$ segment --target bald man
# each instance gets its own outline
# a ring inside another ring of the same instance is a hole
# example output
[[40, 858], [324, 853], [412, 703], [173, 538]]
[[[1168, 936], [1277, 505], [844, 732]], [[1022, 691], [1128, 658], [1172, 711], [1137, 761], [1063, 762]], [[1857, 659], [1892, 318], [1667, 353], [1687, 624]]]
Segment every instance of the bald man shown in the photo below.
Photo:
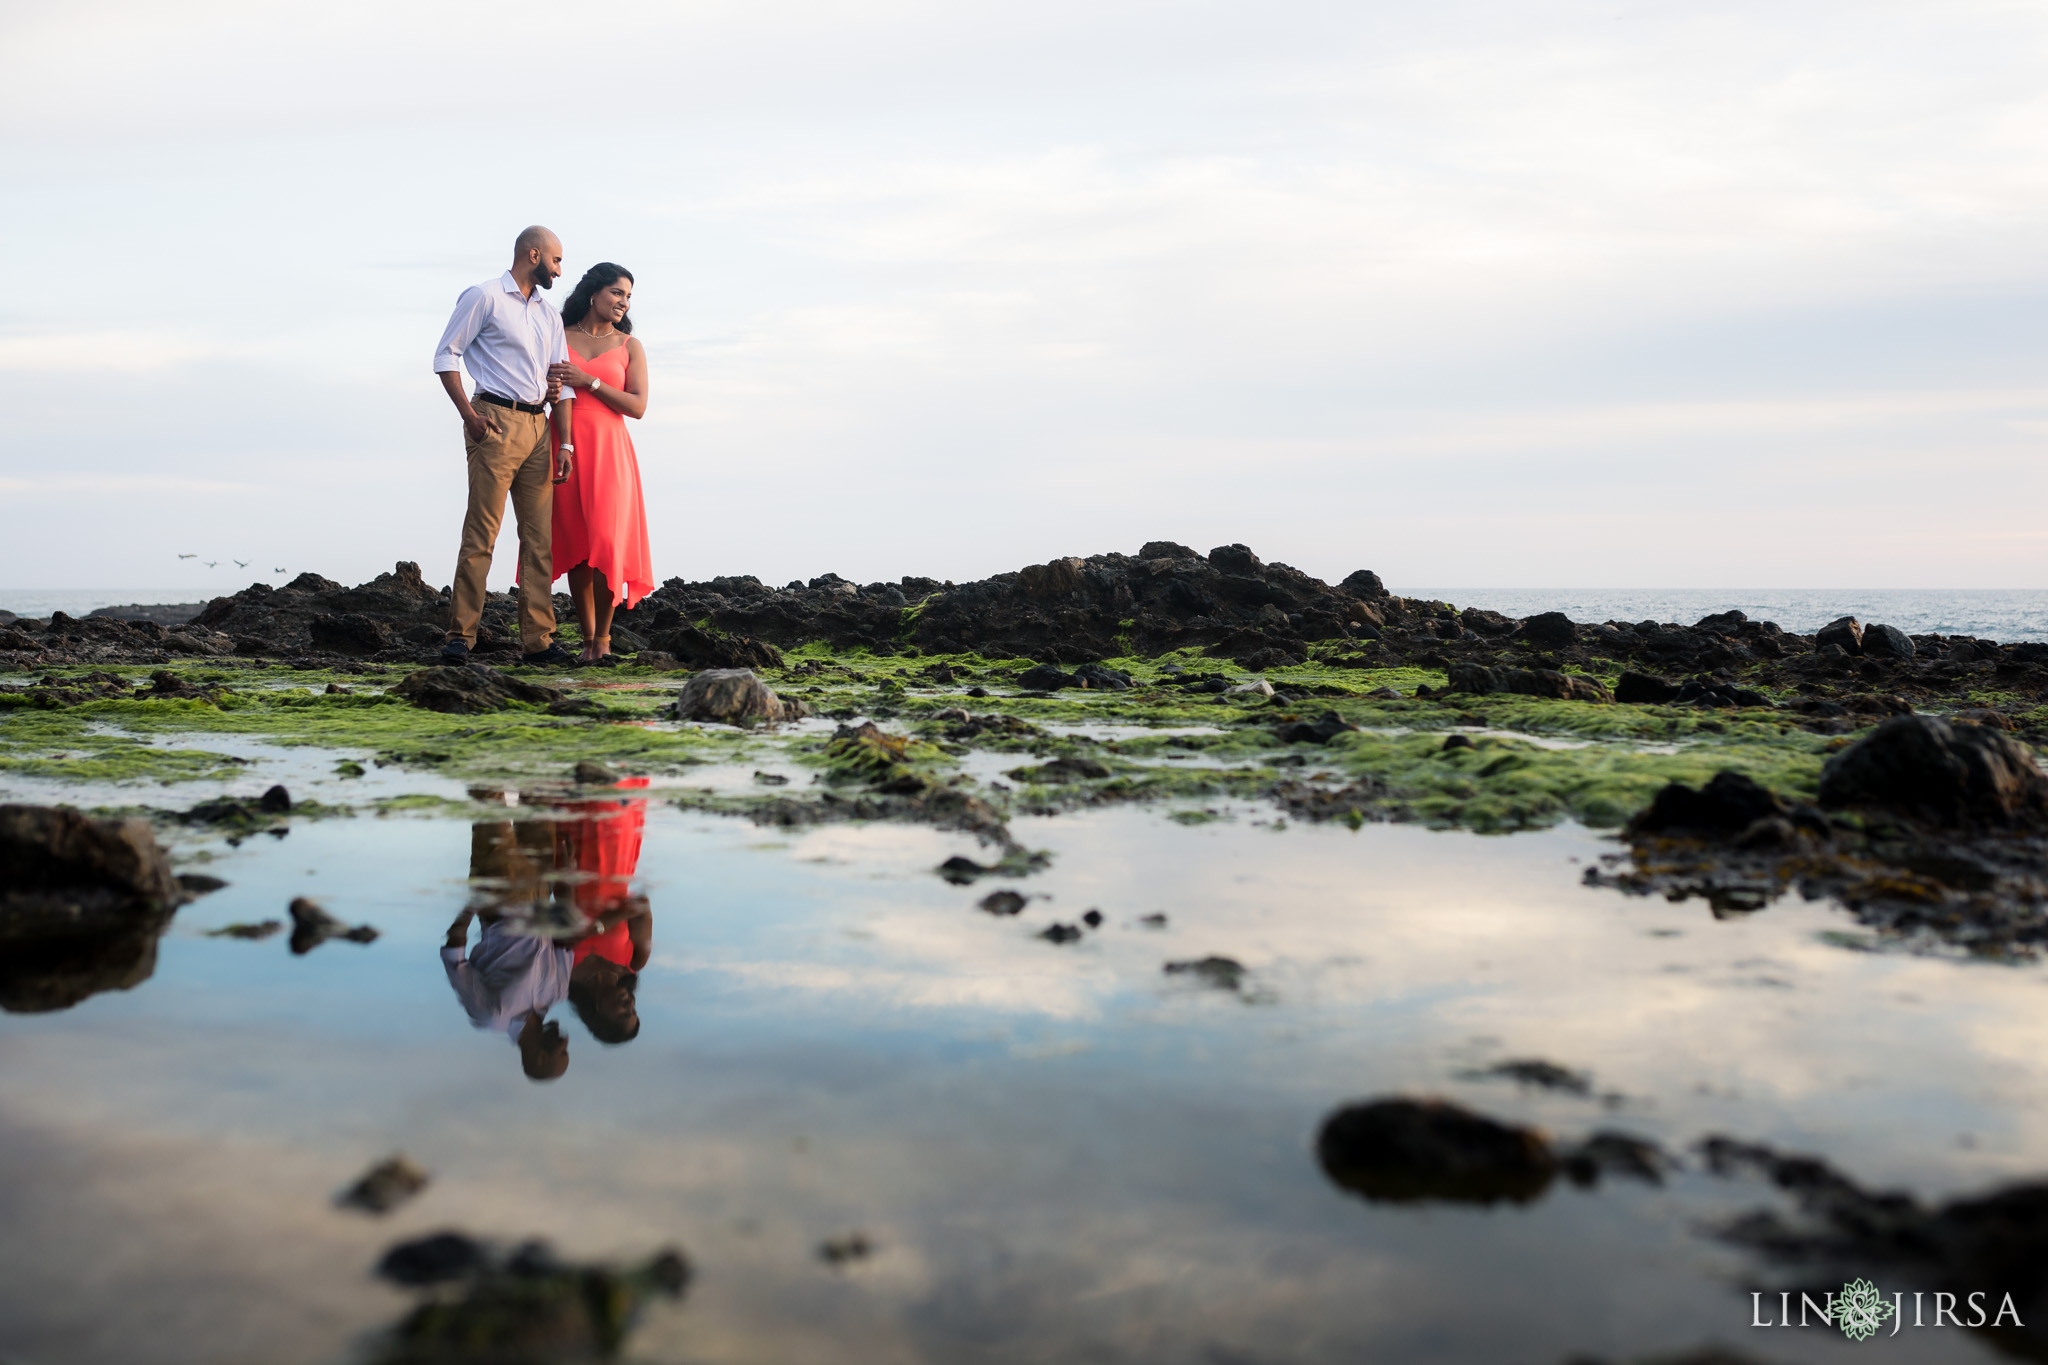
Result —
[[[450, 663], [465, 663], [475, 642], [486, 593], [486, 582], [509, 491], [519, 538], [519, 617], [523, 664], [566, 667], [574, 658], [554, 641], [551, 546], [552, 485], [567, 479], [573, 458], [570, 421], [572, 391], [560, 385], [568, 358], [561, 315], [537, 293], [550, 288], [562, 269], [562, 247], [556, 235], [535, 225], [517, 236], [512, 267], [499, 277], [463, 291], [435, 354], [434, 368], [462, 420], [466, 440], [469, 494], [452, 590], [451, 617], [441, 657]], [[559, 456], [551, 462], [546, 415], [550, 404], [559, 440]], [[464, 394], [461, 371], [466, 367], [476, 387], [473, 397]]]

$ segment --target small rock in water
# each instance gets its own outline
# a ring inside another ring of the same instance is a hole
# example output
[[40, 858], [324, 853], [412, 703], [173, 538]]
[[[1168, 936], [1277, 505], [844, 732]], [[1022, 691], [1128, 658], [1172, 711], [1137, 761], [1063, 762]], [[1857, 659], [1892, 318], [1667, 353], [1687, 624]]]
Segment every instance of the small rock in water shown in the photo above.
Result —
[[619, 774], [601, 764], [587, 760], [577, 762], [573, 770], [573, 779], [578, 785], [609, 786], [615, 785], [621, 780]]
[[300, 897], [293, 900], [288, 907], [294, 926], [289, 946], [294, 955], [303, 955], [330, 939], [337, 938], [365, 944], [375, 941], [380, 932], [367, 924], [350, 928], [334, 918], [317, 903], [308, 898]]
[[1327, 1176], [1338, 1185], [1373, 1201], [1404, 1203], [1430, 1201], [1487, 1204], [1503, 1201], [1525, 1204], [1543, 1194], [1557, 1170], [1557, 1160], [1544, 1137], [1534, 1130], [1507, 1125], [1443, 1100], [1390, 1098], [1346, 1106], [1325, 1119], [1317, 1141], [1317, 1156]]
[[415, 1287], [444, 1283], [469, 1276], [487, 1268], [491, 1259], [489, 1249], [482, 1243], [461, 1233], [449, 1231], [416, 1238], [392, 1246], [378, 1262], [375, 1273], [398, 1284]]
[[828, 1239], [820, 1244], [817, 1250], [820, 1259], [830, 1265], [837, 1267], [865, 1259], [873, 1254], [874, 1246], [864, 1233], [857, 1231], [840, 1237]]
[[1109, 769], [1098, 761], [1082, 757], [1062, 757], [1037, 767], [1024, 767], [1008, 771], [1005, 775], [1017, 781], [1044, 784], [1064, 783], [1079, 780], [1096, 780], [1108, 778], [1111, 774]]
[[1191, 975], [1204, 984], [1221, 990], [1236, 991], [1240, 989], [1249, 970], [1235, 959], [1213, 955], [1200, 959], [1165, 963], [1163, 970], [1166, 975]]
[[401, 1154], [395, 1154], [371, 1168], [337, 1196], [335, 1201], [338, 1206], [357, 1208], [378, 1215], [386, 1213], [418, 1194], [429, 1182], [428, 1173]]
[[1001, 916], [1013, 916], [1021, 912], [1027, 903], [1027, 898], [1022, 894], [1013, 890], [1006, 889], [996, 891], [985, 897], [978, 904], [980, 909], [992, 915]]
[[1511, 1059], [1483, 1069], [1478, 1075], [1513, 1080], [1521, 1084], [1583, 1096], [1590, 1095], [1591, 1077], [1584, 1072], [1577, 1072], [1541, 1059]]
[[251, 940], [263, 940], [282, 930], [282, 922], [273, 918], [256, 923], [236, 922], [207, 932], [205, 936]]
[[1664, 1175], [1678, 1164], [1654, 1142], [1618, 1132], [1600, 1131], [1582, 1142], [1562, 1147], [1556, 1153], [1559, 1164], [1574, 1183], [1583, 1187], [1596, 1184], [1603, 1175], [1635, 1179], [1651, 1184], [1662, 1184]]
[[1078, 941], [1083, 937], [1082, 931], [1074, 926], [1062, 923], [1054, 923], [1036, 936], [1056, 945], [1061, 945]]
[[1038, 664], [1017, 677], [1016, 684], [1022, 690], [1051, 691], [1079, 686], [1078, 679], [1052, 664]]
[[1100, 927], [1103, 922], [1103, 916], [1099, 909], [1092, 908], [1083, 914], [1082, 919], [1084, 924], [1091, 929]]
[[1169, 921], [1167, 915], [1162, 912], [1152, 912], [1139, 917], [1139, 924], [1151, 929], [1163, 929], [1167, 927]]
[[1475, 745], [1469, 736], [1462, 734], [1452, 734], [1446, 738], [1441, 746], [1442, 751], [1448, 751], [1460, 749], [1473, 749]]
[[176, 876], [177, 883], [185, 892], [194, 897], [207, 894], [221, 889], [228, 885], [225, 880], [208, 874], [196, 873], [181, 873]]
[[809, 709], [799, 702], [784, 702], [748, 668], [708, 669], [691, 676], [678, 696], [673, 713], [676, 719], [720, 722], [737, 725], [779, 721], [807, 714]]
[[753, 781], [758, 784], [768, 786], [787, 786], [790, 780], [786, 775], [769, 773], [757, 770], [753, 774]]
[[982, 865], [963, 856], [955, 855], [946, 859], [936, 870], [941, 878], [955, 885], [969, 885], [978, 878], [996, 871], [994, 867]]

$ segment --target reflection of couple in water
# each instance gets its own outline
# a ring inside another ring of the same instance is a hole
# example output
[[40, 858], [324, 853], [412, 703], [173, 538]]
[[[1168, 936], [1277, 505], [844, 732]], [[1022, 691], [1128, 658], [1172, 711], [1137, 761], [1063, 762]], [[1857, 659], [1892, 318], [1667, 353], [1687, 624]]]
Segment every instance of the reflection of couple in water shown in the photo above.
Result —
[[[472, 830], [472, 900], [450, 927], [441, 955], [451, 984], [476, 1027], [505, 1033], [519, 1049], [525, 1074], [536, 1080], [555, 1080], [568, 1069], [568, 1041], [547, 1013], [566, 998], [591, 1036], [611, 1046], [630, 1041], [640, 1031], [635, 992], [651, 948], [652, 916], [647, 899], [629, 892], [638, 861], [644, 823], [644, 799], [570, 802], [560, 808], [567, 818], [476, 822]], [[474, 920], [483, 922], [475, 948], [468, 948], [469, 929]], [[645, 778], [620, 784], [644, 787]]]

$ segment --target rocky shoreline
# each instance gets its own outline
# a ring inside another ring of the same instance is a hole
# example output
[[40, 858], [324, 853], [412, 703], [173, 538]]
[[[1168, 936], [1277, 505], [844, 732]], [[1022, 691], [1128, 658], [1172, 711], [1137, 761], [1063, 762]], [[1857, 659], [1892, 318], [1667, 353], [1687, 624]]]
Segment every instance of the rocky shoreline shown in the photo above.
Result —
[[[811, 643], [883, 656], [965, 655], [1048, 664], [1036, 681], [1043, 688], [1103, 686], [1081, 666], [1195, 649], [1253, 674], [1310, 663], [1356, 671], [1411, 668], [1444, 672], [1443, 693], [1522, 695], [1580, 701], [1786, 710], [1805, 728], [1840, 734], [1916, 708], [1966, 709], [2042, 740], [2035, 714], [2048, 697], [2048, 644], [1908, 633], [1847, 617], [1806, 636], [1730, 611], [1692, 622], [1574, 622], [1557, 611], [1521, 618], [1391, 593], [1376, 573], [1359, 569], [1334, 586], [1233, 544], [1202, 554], [1173, 542], [1150, 541], [1136, 553], [1063, 558], [964, 584], [923, 578], [859, 585], [830, 574], [774, 588], [751, 576], [669, 581], [615, 623], [614, 649], [654, 668], [781, 667], [783, 651]], [[175, 608], [108, 608], [87, 617], [17, 618], [0, 625], [0, 671], [243, 659], [322, 667], [434, 664], [445, 626], [448, 590], [428, 586], [415, 563], [352, 588], [308, 572], [280, 588], [260, 583], [210, 602], [181, 624]], [[475, 653], [485, 662], [516, 662], [515, 601], [510, 593], [490, 597]], [[558, 617], [572, 620], [567, 597], [557, 597]]]

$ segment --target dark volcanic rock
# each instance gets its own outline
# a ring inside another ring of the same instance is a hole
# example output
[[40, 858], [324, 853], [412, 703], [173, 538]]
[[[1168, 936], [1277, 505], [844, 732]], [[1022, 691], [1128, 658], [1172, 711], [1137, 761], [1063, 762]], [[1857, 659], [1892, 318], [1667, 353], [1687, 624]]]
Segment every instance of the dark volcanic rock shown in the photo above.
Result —
[[1675, 700], [1680, 690], [1680, 685], [1659, 677], [1634, 671], [1624, 671], [1614, 688], [1614, 697], [1617, 702], [1633, 704], [1663, 704]]
[[1576, 639], [1577, 626], [1563, 612], [1547, 612], [1528, 617], [1522, 624], [1519, 635], [1530, 642], [1544, 648], [1559, 648], [1569, 645]]
[[1863, 629], [1860, 622], [1854, 616], [1846, 616], [1834, 620], [1817, 631], [1814, 638], [1816, 651], [1831, 645], [1839, 648], [1849, 655], [1859, 655], [1862, 651]]
[[[316, 648], [348, 653], [367, 653], [387, 647], [390, 639], [422, 624], [445, 629], [448, 615], [447, 599], [424, 583], [416, 562], [399, 562], [392, 572], [350, 589], [314, 573], [302, 574], [281, 588], [258, 582], [232, 596], [212, 600], [193, 621], [195, 626], [234, 637], [270, 642], [278, 652], [291, 653]], [[327, 622], [316, 637], [314, 622], [321, 617], [345, 618], [358, 615], [373, 624]], [[493, 604], [510, 600], [502, 593], [492, 599]], [[321, 643], [322, 639], [353, 643]]]
[[0, 805], [0, 1008], [14, 1013], [63, 1010], [100, 991], [131, 988], [153, 973], [158, 938], [185, 894], [145, 820], [95, 820], [72, 811], [22, 805]]
[[303, 896], [290, 901], [288, 908], [294, 926], [290, 941], [290, 950], [295, 955], [303, 955], [331, 939], [340, 939], [361, 944], [373, 942], [380, 936], [379, 931], [367, 924], [350, 927], [335, 918], [316, 902]]
[[1341, 590], [1361, 599], [1375, 599], [1389, 597], [1388, 592], [1379, 576], [1371, 570], [1358, 570], [1346, 576], [1338, 585]]
[[1392, 1098], [1347, 1106], [1326, 1118], [1317, 1139], [1318, 1160], [1330, 1180], [1375, 1202], [1527, 1203], [1544, 1193], [1557, 1171], [1557, 1160], [1540, 1132], [1506, 1125], [1443, 1100]]
[[2040, 827], [2048, 821], [2048, 783], [2026, 746], [1997, 730], [1979, 725], [1952, 726], [1941, 719], [1918, 715], [1895, 716], [1827, 762], [1821, 778], [1820, 801], [1823, 806], [1874, 808], [1932, 822], [1940, 827]]
[[374, 654], [391, 646], [391, 631], [385, 623], [359, 611], [316, 615], [307, 625], [313, 648], [340, 654], [361, 655]]
[[1661, 790], [1648, 808], [1629, 824], [1629, 834], [1686, 832], [1711, 835], [1732, 834], [1749, 828], [1755, 821], [1785, 814], [1786, 806], [1771, 792], [1744, 775], [1723, 770], [1697, 791], [1675, 781]]
[[562, 701], [562, 693], [557, 689], [536, 685], [483, 665], [472, 663], [467, 665], [430, 667], [410, 673], [390, 691], [423, 709], [452, 714], [476, 714], [500, 710], [514, 700], [545, 706]]
[[651, 648], [671, 655], [693, 669], [781, 669], [786, 666], [783, 656], [775, 646], [747, 636], [716, 636], [694, 625], [655, 635], [650, 641]]
[[1022, 689], [1036, 691], [1052, 691], [1077, 686], [1079, 681], [1053, 664], [1038, 664], [1017, 677], [1016, 685]]
[[1603, 684], [1588, 676], [1543, 669], [1491, 668], [1474, 664], [1453, 664], [1448, 671], [1447, 691], [1478, 694], [1505, 693], [1573, 700], [1604, 702], [1613, 699]]
[[1190, 547], [1171, 541], [1151, 541], [1142, 546], [1139, 552], [1139, 558], [1147, 560], [1156, 559], [1177, 559], [1198, 560], [1203, 557]]
[[1861, 641], [1863, 654], [1867, 657], [1892, 659], [1904, 661], [1914, 659], [1917, 649], [1910, 637], [1896, 627], [1880, 624], [1873, 624], [1864, 629]]

